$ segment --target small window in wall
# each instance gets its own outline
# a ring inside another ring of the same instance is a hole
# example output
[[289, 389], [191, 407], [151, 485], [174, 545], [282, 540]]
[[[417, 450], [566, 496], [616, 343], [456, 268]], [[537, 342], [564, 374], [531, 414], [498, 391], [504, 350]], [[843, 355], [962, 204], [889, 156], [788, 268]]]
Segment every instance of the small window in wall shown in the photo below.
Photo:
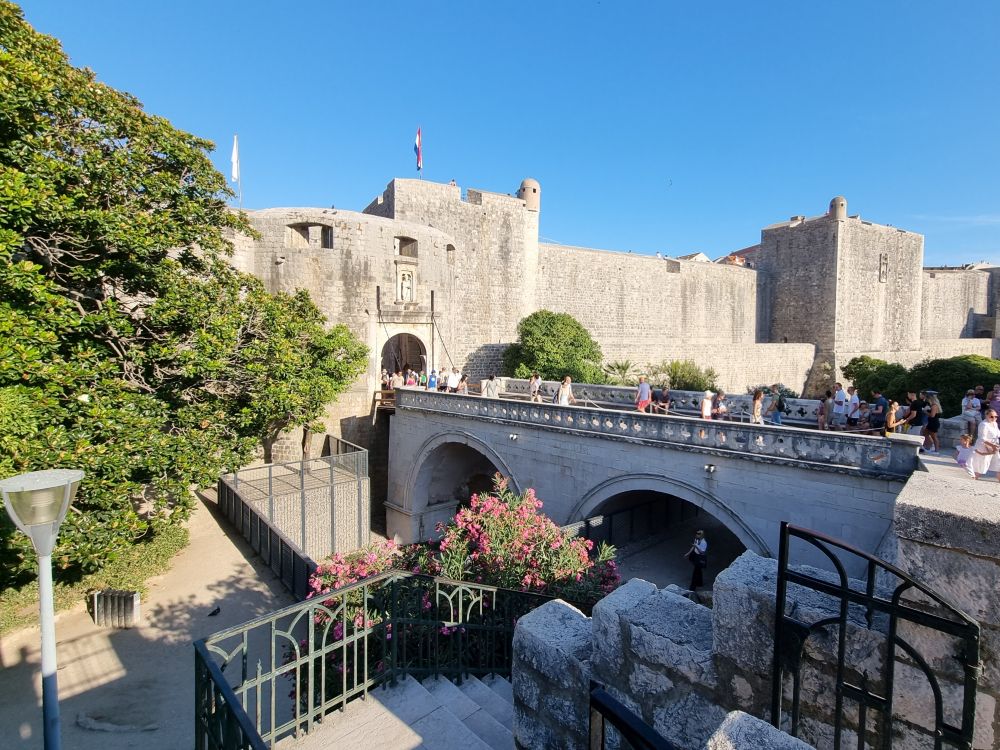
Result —
[[325, 249], [332, 249], [334, 246], [334, 238], [333, 227], [327, 226], [322, 226], [321, 231], [321, 247]]
[[408, 237], [397, 237], [396, 239], [398, 243], [398, 253], [400, 256], [416, 258], [418, 254], [418, 244], [416, 240]]
[[309, 243], [309, 224], [295, 224], [287, 226], [286, 235], [286, 245], [292, 247], [308, 247]]
[[446, 253], [447, 263], [450, 265], [454, 265], [455, 261], [455, 246], [449, 243], [446, 247]]
[[888, 267], [889, 263], [888, 258], [888, 253], [881, 253], [879, 259], [879, 283], [887, 283], [888, 273]]
[[399, 280], [398, 299], [403, 302], [413, 302], [414, 298], [414, 290], [413, 273], [410, 271], [402, 271], [399, 275]]

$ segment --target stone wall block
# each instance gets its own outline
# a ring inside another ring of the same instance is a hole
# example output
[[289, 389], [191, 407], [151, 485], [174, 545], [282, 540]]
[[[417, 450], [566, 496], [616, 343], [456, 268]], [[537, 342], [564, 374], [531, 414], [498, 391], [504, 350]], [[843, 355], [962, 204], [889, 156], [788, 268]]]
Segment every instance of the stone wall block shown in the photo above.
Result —
[[732, 711], [708, 740], [704, 750], [759, 750], [764, 747], [773, 750], [809, 750], [812, 746], [783, 732], [764, 721], [741, 711]]
[[585, 747], [589, 731], [589, 688], [591, 673], [589, 661], [592, 644], [591, 620], [574, 607], [559, 599], [545, 604], [521, 618], [516, 627], [513, 640], [514, 658], [512, 668], [515, 710], [513, 731], [518, 747], [536, 749]]
[[731, 661], [742, 671], [769, 678], [773, 648], [774, 610], [774, 590], [777, 578], [777, 561], [746, 552], [716, 577], [713, 588], [712, 628], [714, 653]]
[[593, 648], [591, 660], [592, 668], [597, 679], [607, 682], [621, 674], [624, 663], [624, 639], [622, 615], [635, 607], [641, 602], [657, 593], [656, 585], [640, 579], [632, 579], [599, 601], [593, 608]]
[[717, 684], [718, 678], [712, 658], [712, 612], [705, 607], [675, 593], [664, 590], [644, 600], [626, 614], [631, 653], [651, 665], [661, 665], [672, 673], [711, 691]]
[[653, 711], [653, 728], [668, 740], [683, 748], [694, 748], [703, 746], [724, 720], [727, 712], [717, 704], [695, 692], [689, 692], [679, 696], [670, 703], [656, 707]]

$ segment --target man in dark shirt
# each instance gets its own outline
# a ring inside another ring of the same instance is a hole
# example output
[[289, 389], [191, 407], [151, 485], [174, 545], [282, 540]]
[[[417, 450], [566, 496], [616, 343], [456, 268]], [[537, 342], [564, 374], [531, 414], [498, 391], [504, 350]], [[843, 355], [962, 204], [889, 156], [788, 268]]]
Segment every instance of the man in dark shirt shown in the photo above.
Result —
[[880, 389], [873, 389], [873, 398], [870, 407], [870, 424], [873, 429], [881, 430], [885, 426], [886, 416], [888, 408], [888, 401], [884, 398]]
[[923, 397], [923, 391], [919, 397], [912, 392], [907, 392], [908, 407], [908, 411], [904, 421], [907, 427], [907, 431], [915, 427], [920, 429], [920, 434], [923, 434], [923, 428], [926, 423], [926, 410], [927, 404]]

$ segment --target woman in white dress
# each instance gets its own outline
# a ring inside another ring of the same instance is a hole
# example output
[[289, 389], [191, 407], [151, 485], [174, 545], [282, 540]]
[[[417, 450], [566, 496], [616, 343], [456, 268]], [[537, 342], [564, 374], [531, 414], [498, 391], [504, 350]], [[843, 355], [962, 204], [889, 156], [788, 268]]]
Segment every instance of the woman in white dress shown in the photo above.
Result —
[[[985, 420], [980, 423], [974, 448], [966, 463], [966, 470], [972, 477], [976, 479], [990, 471], [1000, 471], [1000, 426], [998, 426], [997, 411], [988, 408]], [[1000, 473], [997, 480], [1000, 481]]]
[[572, 405], [576, 403], [576, 400], [573, 394], [570, 376], [566, 376], [559, 388], [557, 395], [557, 403], [560, 405]]

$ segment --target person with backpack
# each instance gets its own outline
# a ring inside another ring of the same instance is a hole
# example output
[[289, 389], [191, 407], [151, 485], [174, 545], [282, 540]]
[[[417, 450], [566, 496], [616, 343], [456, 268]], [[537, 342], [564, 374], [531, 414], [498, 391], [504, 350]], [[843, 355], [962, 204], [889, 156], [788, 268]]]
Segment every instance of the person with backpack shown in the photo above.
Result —
[[779, 384], [772, 385], [772, 400], [765, 413], [765, 417], [771, 415], [771, 421], [776, 425], [781, 426], [783, 414], [785, 413], [786, 407], [785, 399], [779, 388]]

